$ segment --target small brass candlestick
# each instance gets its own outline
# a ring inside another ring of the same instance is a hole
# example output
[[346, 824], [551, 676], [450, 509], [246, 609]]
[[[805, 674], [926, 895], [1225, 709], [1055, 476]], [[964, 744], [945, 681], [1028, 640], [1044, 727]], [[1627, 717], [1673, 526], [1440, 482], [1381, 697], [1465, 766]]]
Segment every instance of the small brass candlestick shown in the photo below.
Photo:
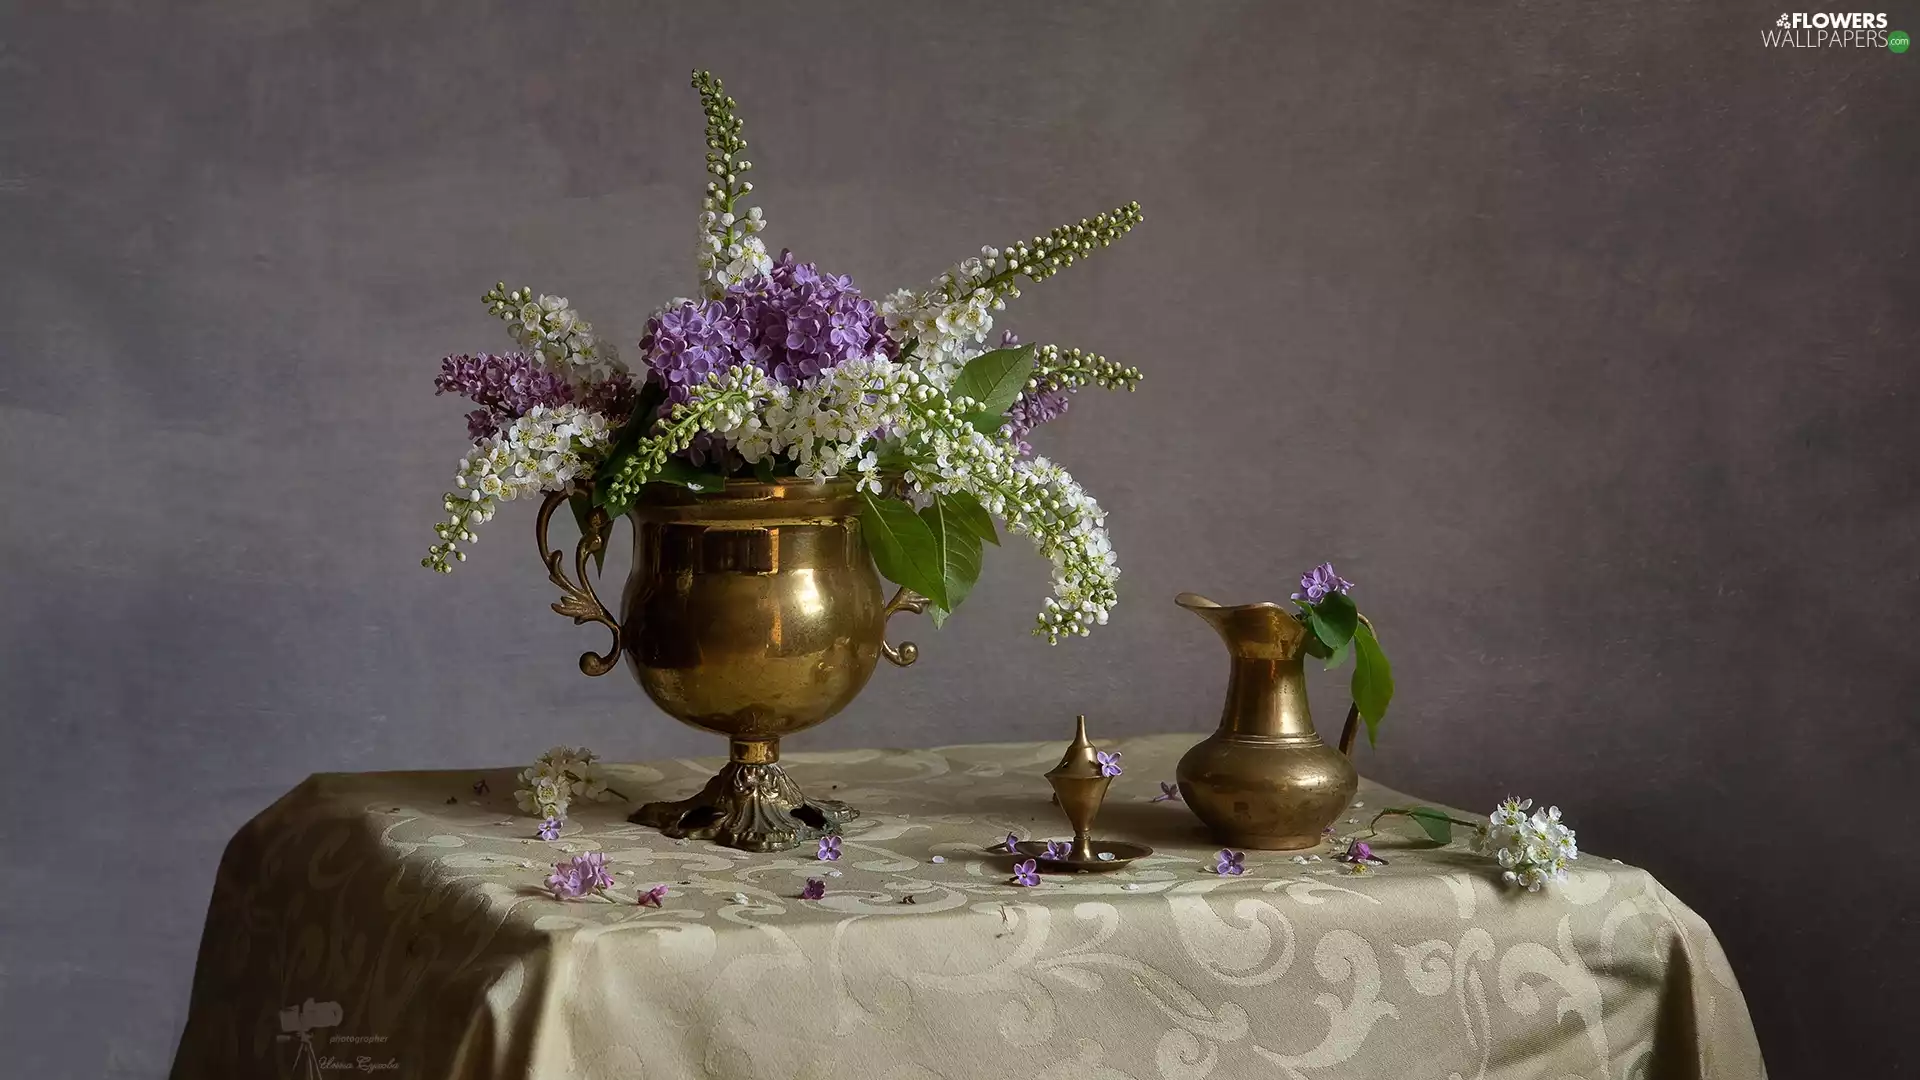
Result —
[[1060, 763], [1045, 775], [1055, 792], [1056, 798], [1075, 833], [1066, 858], [1048, 857], [1046, 842], [1025, 840], [1016, 846], [1017, 853], [1035, 858], [1042, 869], [1084, 872], [1116, 869], [1133, 860], [1152, 853], [1152, 849], [1143, 845], [1114, 841], [1093, 840], [1091, 828], [1113, 779], [1103, 773], [1094, 747], [1087, 738], [1085, 715], [1076, 719], [1076, 733]]

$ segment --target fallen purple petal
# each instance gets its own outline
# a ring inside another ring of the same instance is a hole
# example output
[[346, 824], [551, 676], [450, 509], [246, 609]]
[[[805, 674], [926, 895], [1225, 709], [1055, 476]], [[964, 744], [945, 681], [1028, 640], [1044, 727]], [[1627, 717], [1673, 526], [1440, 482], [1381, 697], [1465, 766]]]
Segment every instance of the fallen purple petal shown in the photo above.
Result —
[[798, 898], [805, 900], [818, 900], [823, 898], [825, 893], [825, 883], [822, 879], [808, 878]]
[[1246, 853], [1229, 849], [1223, 849], [1216, 854], [1215, 872], [1221, 875], [1236, 876], [1245, 873], [1244, 860]]
[[562, 823], [559, 818], [549, 818], [542, 820], [537, 827], [537, 835], [539, 839], [546, 841], [552, 841], [557, 839], [561, 833]]
[[1070, 857], [1070, 846], [1066, 842], [1058, 841], [1049, 841], [1046, 845], [1043, 858], [1054, 861], [1067, 861]]
[[1176, 784], [1165, 782], [1160, 782], [1160, 793], [1149, 800], [1153, 802], [1172, 801], [1182, 801], [1182, 797]]
[[1014, 865], [1013, 884], [1025, 887], [1034, 887], [1040, 885], [1040, 880], [1036, 860], [1030, 858]]
[[663, 899], [669, 894], [668, 887], [663, 884], [655, 886], [638, 896], [637, 902], [640, 906], [655, 907], [661, 907]]
[[1119, 751], [1110, 753], [1099, 750], [1096, 754], [1096, 759], [1102, 776], [1115, 777], [1122, 775], [1123, 769], [1119, 760], [1122, 755]]
[[1356, 840], [1350, 843], [1346, 851], [1333, 857], [1334, 859], [1357, 867], [1369, 865], [1386, 865], [1388, 861], [1373, 854], [1369, 844]]
[[820, 838], [817, 849], [816, 858], [821, 861], [837, 861], [841, 856], [841, 837], [837, 835], [828, 835]]

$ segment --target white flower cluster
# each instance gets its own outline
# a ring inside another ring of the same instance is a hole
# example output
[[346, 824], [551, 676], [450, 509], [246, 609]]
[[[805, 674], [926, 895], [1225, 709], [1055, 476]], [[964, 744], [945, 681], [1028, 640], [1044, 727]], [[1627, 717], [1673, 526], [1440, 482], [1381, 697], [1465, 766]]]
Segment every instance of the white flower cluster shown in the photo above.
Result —
[[475, 527], [492, 519], [499, 503], [527, 494], [560, 488], [591, 467], [594, 459], [610, 443], [611, 433], [605, 416], [570, 404], [553, 407], [537, 406], [492, 437], [480, 442], [462, 462], [454, 481], [457, 490], [446, 494], [443, 504], [449, 519], [434, 526], [441, 542], [432, 546], [422, 564], [440, 572], [452, 572], [449, 560], [464, 561], [465, 555], [456, 545], [476, 541]]
[[1503, 881], [1536, 892], [1549, 883], [1565, 881], [1568, 863], [1579, 858], [1574, 831], [1561, 823], [1561, 813], [1557, 805], [1529, 813], [1533, 800], [1509, 797], [1496, 808], [1474, 839], [1473, 846], [1477, 852], [1494, 856], [1501, 865]]
[[503, 320], [515, 342], [541, 358], [551, 369], [578, 384], [598, 383], [627, 370], [611, 343], [597, 341], [590, 326], [569, 304], [565, 297], [535, 294], [529, 289], [506, 290], [503, 281], [482, 297], [490, 313]]
[[721, 297], [729, 287], [768, 273], [772, 270], [773, 260], [769, 257], [764, 243], [756, 234], [764, 229], [765, 223], [760, 207], [752, 207], [741, 218], [721, 208], [723, 204], [710, 195], [704, 202], [705, 208], [700, 216], [700, 239], [697, 255], [698, 271], [703, 295], [711, 300]]
[[740, 367], [712, 376], [670, 414], [662, 431], [640, 444], [631, 469], [613, 481], [616, 495], [628, 497], [699, 433], [708, 432], [750, 461], [786, 456], [804, 479], [824, 479], [855, 471], [861, 490], [880, 491], [879, 463], [883, 456], [903, 462], [906, 484], [914, 493], [969, 493], [1013, 531], [1031, 538], [1053, 567], [1053, 592], [1039, 615], [1036, 631], [1054, 642], [1104, 624], [1116, 599], [1117, 564], [1104, 527], [1104, 512], [1067, 472], [1043, 458], [1021, 459], [1009, 444], [980, 433], [964, 416], [979, 404], [967, 398], [950, 398], [916, 367], [877, 357], [844, 362], [797, 389], [777, 385], [755, 369]]
[[572, 802], [576, 798], [602, 802], [617, 797], [607, 786], [595, 754], [589, 749], [556, 746], [539, 756], [534, 765], [523, 770], [518, 777], [522, 787], [514, 792], [519, 810], [547, 819], [565, 819]]
[[966, 362], [985, 351], [984, 343], [994, 324], [991, 312], [1004, 309], [1006, 298], [1019, 296], [1011, 278], [1002, 274], [1005, 269], [998, 248], [984, 247], [979, 257], [965, 259], [935, 280], [933, 288], [923, 293], [902, 288], [883, 299], [880, 311], [895, 339], [919, 341], [920, 352], [916, 360], [941, 389], [949, 386]]

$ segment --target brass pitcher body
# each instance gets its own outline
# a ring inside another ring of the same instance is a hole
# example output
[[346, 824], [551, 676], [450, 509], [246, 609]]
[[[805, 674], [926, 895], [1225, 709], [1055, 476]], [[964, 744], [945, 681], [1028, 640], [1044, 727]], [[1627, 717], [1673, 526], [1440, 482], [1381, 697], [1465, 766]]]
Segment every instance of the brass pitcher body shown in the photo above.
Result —
[[587, 578], [588, 558], [603, 548], [608, 522], [599, 510], [589, 519], [576, 559], [577, 584], [559, 571], [560, 552], [547, 550], [547, 520], [564, 495], [551, 494], [538, 522], [542, 557], [567, 596], [554, 608], [580, 622], [601, 622], [615, 632], [614, 650], [581, 656], [582, 671], [597, 675], [612, 669], [620, 653], [647, 696], [669, 716], [729, 739], [729, 763], [701, 792], [690, 799], [646, 804], [632, 818], [677, 837], [709, 838], [745, 850], [782, 850], [832, 831], [858, 813], [844, 804], [807, 798], [778, 764], [780, 740], [830, 719], [860, 694], [881, 656], [905, 667], [918, 655], [912, 643], [891, 647], [884, 641], [887, 618], [896, 610], [920, 610], [926, 602], [903, 590], [888, 603], [861, 529], [859, 495], [851, 482], [729, 483], [723, 493], [701, 494], [665, 485], [652, 485], [630, 512], [635, 552], [617, 621], [602, 607]]
[[1346, 808], [1358, 787], [1358, 776], [1347, 756], [1320, 740], [1309, 712], [1303, 663], [1308, 628], [1285, 609], [1271, 602], [1225, 607], [1192, 593], [1181, 593], [1175, 602], [1206, 619], [1224, 640], [1231, 658], [1227, 694], [1218, 730], [1184, 754], [1175, 771], [1183, 800], [1226, 846], [1268, 850], [1300, 850], [1320, 844], [1324, 831]]

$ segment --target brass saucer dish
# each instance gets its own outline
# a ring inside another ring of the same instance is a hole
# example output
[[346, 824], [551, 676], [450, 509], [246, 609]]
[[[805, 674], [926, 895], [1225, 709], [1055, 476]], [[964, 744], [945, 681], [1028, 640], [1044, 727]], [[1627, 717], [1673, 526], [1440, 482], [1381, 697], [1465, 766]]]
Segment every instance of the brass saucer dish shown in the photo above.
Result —
[[1071, 853], [1064, 860], [1046, 857], [1047, 841], [1022, 841], [1016, 845], [1016, 857], [1034, 858], [1040, 870], [1055, 872], [1100, 872], [1118, 869], [1135, 860], [1153, 854], [1153, 849], [1144, 845], [1121, 841], [1091, 840], [1089, 844], [1090, 858]]

